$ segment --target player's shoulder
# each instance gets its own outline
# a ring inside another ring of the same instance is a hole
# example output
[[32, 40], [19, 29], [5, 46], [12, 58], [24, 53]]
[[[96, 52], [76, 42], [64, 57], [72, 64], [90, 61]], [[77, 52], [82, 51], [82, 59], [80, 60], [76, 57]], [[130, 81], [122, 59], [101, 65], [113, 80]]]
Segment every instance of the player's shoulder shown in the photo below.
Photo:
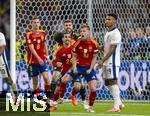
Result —
[[118, 28], [116, 28], [112, 29], [110, 32], [109, 30], [109, 34], [113, 35], [114, 34], [120, 34], [120, 32]]
[[58, 45], [55, 49], [55, 53], [59, 53], [63, 51], [63, 46], [62, 45]]
[[91, 43], [96, 44], [98, 44], [96, 40], [96, 39], [91, 37], [90, 39]]
[[32, 34], [33, 32], [32, 31], [28, 31], [27, 33], [26, 31], [26, 36], [28, 36]]
[[4, 34], [0, 32], [0, 47], [2, 45], [6, 45], [6, 42]]
[[40, 31], [38, 32], [45, 33], [46, 35], [46, 31], [41, 29], [37, 31]]
[[34, 32], [30, 31], [26, 33], [26, 39], [29, 39], [31, 34]]
[[0, 39], [5, 39], [5, 37], [3, 33], [1, 31], [0, 33]]

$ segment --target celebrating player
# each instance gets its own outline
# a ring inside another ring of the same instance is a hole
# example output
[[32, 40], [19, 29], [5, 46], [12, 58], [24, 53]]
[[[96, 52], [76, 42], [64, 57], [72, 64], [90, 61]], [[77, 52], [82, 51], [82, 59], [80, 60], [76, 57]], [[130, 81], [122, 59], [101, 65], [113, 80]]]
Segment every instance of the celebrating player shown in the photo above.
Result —
[[[86, 95], [85, 96], [86, 91], [84, 82], [84, 78], [81, 78], [81, 80], [79, 83], [78, 81], [74, 82], [74, 86], [71, 93], [70, 97], [74, 106], [75, 106], [79, 103], [78, 102], [75, 97], [75, 94], [78, 93], [79, 90], [81, 96], [83, 107], [86, 109], [88, 109], [88, 106], [85, 99]], [[70, 33], [71, 35], [71, 43], [74, 44], [78, 38], [79, 36], [79, 34], [78, 33], [73, 31], [73, 25], [72, 20], [65, 20], [64, 25], [64, 31]]]
[[33, 77], [33, 82], [34, 96], [36, 99], [38, 95], [39, 97], [40, 91], [40, 90], [38, 86], [38, 75], [42, 74], [43, 77], [45, 82], [45, 86], [46, 96], [49, 97], [50, 87], [50, 76], [48, 72], [49, 70], [47, 63], [47, 61], [50, 62], [49, 57], [46, 41], [46, 32], [42, 30], [40, 30], [40, 21], [39, 17], [34, 17], [32, 21], [32, 31], [28, 32], [27, 32], [26, 36], [27, 50], [27, 58], [28, 64], [29, 76]]
[[105, 85], [108, 87], [111, 92], [114, 99], [114, 108], [110, 110], [107, 111], [110, 112], [119, 112], [122, 107], [124, 107], [124, 106], [121, 101], [120, 97], [120, 93], [119, 88], [117, 82], [119, 75], [120, 57], [120, 52], [121, 36], [120, 31], [116, 28], [117, 16], [114, 14], [108, 14], [106, 18], [105, 24], [106, 22], [106, 28], [107, 26], [108, 30], [105, 36], [104, 41], [104, 57], [99, 62], [99, 67], [102, 67], [102, 65], [104, 69], [103, 73], [104, 72]]
[[[98, 49], [99, 47], [96, 41], [91, 37], [90, 36], [90, 27], [87, 25], [82, 25], [80, 30], [81, 32], [81, 38], [80, 38], [75, 42], [74, 46], [73, 63], [73, 69], [69, 71], [63, 76], [60, 86], [60, 99], [57, 101], [62, 101], [66, 90], [66, 84], [72, 80], [76, 81], [80, 81], [81, 77], [83, 76], [88, 83], [90, 91], [89, 102], [89, 107], [88, 111], [91, 112], [96, 112], [93, 110], [93, 106], [96, 96], [96, 82], [97, 78], [96, 77], [96, 73], [93, 68], [96, 62], [96, 61], [98, 54]], [[79, 88], [81, 87], [77, 87]], [[81, 89], [77, 89], [79, 90]], [[76, 92], [77, 94], [77, 91]]]
[[15, 103], [16, 101], [16, 97], [17, 99], [18, 94], [17, 90], [16, 85], [13, 81], [10, 75], [10, 73], [8, 69], [9, 69], [8, 66], [6, 57], [5, 53], [5, 49], [6, 45], [5, 36], [4, 37], [3, 33], [0, 32], [0, 78], [1, 76], [4, 80], [5, 79], [6, 82], [10, 85], [13, 92], [12, 94], [14, 94], [12, 99], [10, 99], [11, 104], [12, 103]]

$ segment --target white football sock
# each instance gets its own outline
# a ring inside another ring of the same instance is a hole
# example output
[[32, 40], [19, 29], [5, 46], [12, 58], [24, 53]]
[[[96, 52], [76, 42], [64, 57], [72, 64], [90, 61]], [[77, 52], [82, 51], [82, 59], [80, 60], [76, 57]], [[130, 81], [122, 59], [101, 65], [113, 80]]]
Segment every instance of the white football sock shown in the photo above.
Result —
[[122, 104], [120, 97], [120, 91], [118, 85], [111, 85], [113, 86], [108, 86], [109, 90], [110, 90], [114, 100], [114, 107], [118, 109], [120, 104]]

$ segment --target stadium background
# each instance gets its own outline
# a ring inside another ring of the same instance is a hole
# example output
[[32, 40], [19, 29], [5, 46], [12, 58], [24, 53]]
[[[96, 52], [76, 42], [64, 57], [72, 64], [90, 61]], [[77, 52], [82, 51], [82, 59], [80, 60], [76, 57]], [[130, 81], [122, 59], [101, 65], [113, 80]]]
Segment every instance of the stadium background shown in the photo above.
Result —
[[[88, 23], [92, 30], [92, 34], [98, 42], [103, 43], [103, 37], [106, 30], [104, 23], [104, 20], [107, 13], [112, 12], [117, 13], [118, 17], [118, 27], [122, 33], [121, 65], [119, 85], [120, 85], [122, 99], [127, 100], [144, 100], [148, 101], [150, 98], [150, 66], [149, 62], [150, 58], [150, 26], [148, 22], [150, 22], [150, 4], [148, 0], [114, 0], [113, 2], [110, 0], [62, 0], [52, 0], [54, 1], [46, 0], [25, 0], [27, 1], [20, 0], [16, 0], [17, 4], [16, 5], [16, 46], [17, 58], [16, 60], [17, 82], [19, 90], [24, 90], [31, 89], [31, 84], [30, 78], [27, 73], [26, 62], [25, 33], [31, 29], [30, 22], [33, 16], [40, 15], [41, 19], [42, 28], [46, 31], [48, 35], [47, 37], [49, 45], [49, 50], [51, 51], [50, 56], [51, 60], [53, 57], [53, 45], [57, 43], [52, 39], [55, 32], [63, 30], [63, 21], [68, 18], [73, 20], [74, 26], [74, 30], [79, 31], [80, 23]], [[101, 84], [97, 91], [97, 100], [108, 100], [112, 99], [111, 95], [107, 89], [103, 84], [102, 78], [102, 74], [101, 70], [97, 70], [97, 75]], [[9, 24], [9, 0], [5, 1], [6, 2], [1, 2], [1, 7], [0, 11], [2, 20], [1, 23], [0, 24], [6, 28], [7, 27], [3, 25]], [[9, 87], [0, 78], [0, 91], [9, 90]], [[8, 47], [9, 45], [9, 40], [10, 36], [9, 32], [9, 28], [5, 29], [2, 29], [2, 32], [4, 32], [8, 41]], [[72, 84], [70, 84], [66, 94], [66, 98], [68, 98], [71, 88]], [[52, 66], [50, 66], [50, 73], [52, 73]], [[6, 23], [5, 16], [8, 18]], [[8, 53], [8, 62], [9, 60], [9, 50]], [[41, 84], [40, 84], [43, 89], [42, 82]], [[99, 59], [100, 59], [102, 54], [101, 53]], [[88, 91], [87, 96], [88, 98]], [[7, 5], [7, 7], [4, 6]], [[5, 23], [2, 22], [5, 21]]]

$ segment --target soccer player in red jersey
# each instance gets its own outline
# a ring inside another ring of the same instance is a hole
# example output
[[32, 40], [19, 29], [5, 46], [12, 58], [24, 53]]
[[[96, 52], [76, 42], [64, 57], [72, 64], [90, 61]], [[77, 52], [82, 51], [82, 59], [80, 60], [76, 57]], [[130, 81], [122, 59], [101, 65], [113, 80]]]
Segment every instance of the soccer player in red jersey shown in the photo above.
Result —
[[[96, 82], [97, 78], [96, 77], [96, 73], [93, 68], [96, 62], [96, 60], [98, 56], [99, 46], [97, 42], [91, 37], [90, 36], [90, 28], [89, 26], [84, 24], [85, 25], [82, 25], [80, 29], [81, 33], [81, 37], [75, 42], [74, 46], [73, 61], [73, 66], [72, 70], [68, 71], [62, 78], [60, 85], [60, 99], [57, 101], [62, 101], [66, 90], [66, 84], [72, 80], [76, 81], [80, 81], [81, 78], [79, 77], [83, 76], [88, 83], [90, 91], [89, 102], [89, 107], [88, 111], [91, 112], [96, 112], [93, 110], [93, 106], [96, 96]], [[80, 87], [78, 87], [79, 89], [80, 91]], [[77, 92], [76, 90], [75, 95]]]
[[[83, 105], [84, 109], [87, 109], [88, 107], [87, 103], [85, 99], [86, 95], [85, 96], [86, 91], [85, 87], [84, 78], [81, 78], [81, 80], [79, 83], [78, 79], [75, 83], [74, 81], [74, 86], [71, 93], [70, 97], [74, 106], [76, 106], [78, 103], [79, 102], [75, 99], [74, 94], [77, 92], [75, 91], [79, 91], [81, 96], [82, 101], [81, 104]], [[64, 23], [64, 31], [70, 33], [71, 35], [70, 34], [71, 38], [71, 44], [74, 44], [77, 40], [79, 37], [79, 33], [74, 31], [73, 28], [73, 24], [72, 20], [65, 20]]]
[[[54, 67], [55, 67], [60, 70], [61, 74], [59, 76], [58, 74], [57, 81], [57, 86], [54, 93], [53, 101], [57, 101], [59, 98], [59, 92], [61, 79], [66, 72], [72, 67], [72, 58], [74, 46], [70, 44], [72, 43], [71, 42], [70, 33], [56, 33], [58, 34], [54, 36], [61, 37], [58, 39], [61, 39], [63, 44], [64, 45], [60, 46], [55, 55], [53, 62], [52, 62]], [[53, 106], [49, 109], [52, 110], [56, 110], [57, 108], [57, 106]]]
[[27, 51], [27, 59], [29, 74], [30, 77], [33, 77], [33, 82], [34, 96], [37, 97], [39, 95], [40, 91], [39, 87], [38, 86], [38, 77], [41, 73], [43, 77], [45, 82], [45, 88], [46, 96], [49, 97], [50, 87], [50, 76], [48, 72], [49, 70], [47, 63], [47, 61], [50, 62], [49, 58], [48, 57], [48, 51], [46, 41], [46, 32], [44, 30], [40, 30], [40, 21], [39, 17], [34, 17], [32, 21], [32, 29], [31, 31], [26, 33], [26, 37]]

